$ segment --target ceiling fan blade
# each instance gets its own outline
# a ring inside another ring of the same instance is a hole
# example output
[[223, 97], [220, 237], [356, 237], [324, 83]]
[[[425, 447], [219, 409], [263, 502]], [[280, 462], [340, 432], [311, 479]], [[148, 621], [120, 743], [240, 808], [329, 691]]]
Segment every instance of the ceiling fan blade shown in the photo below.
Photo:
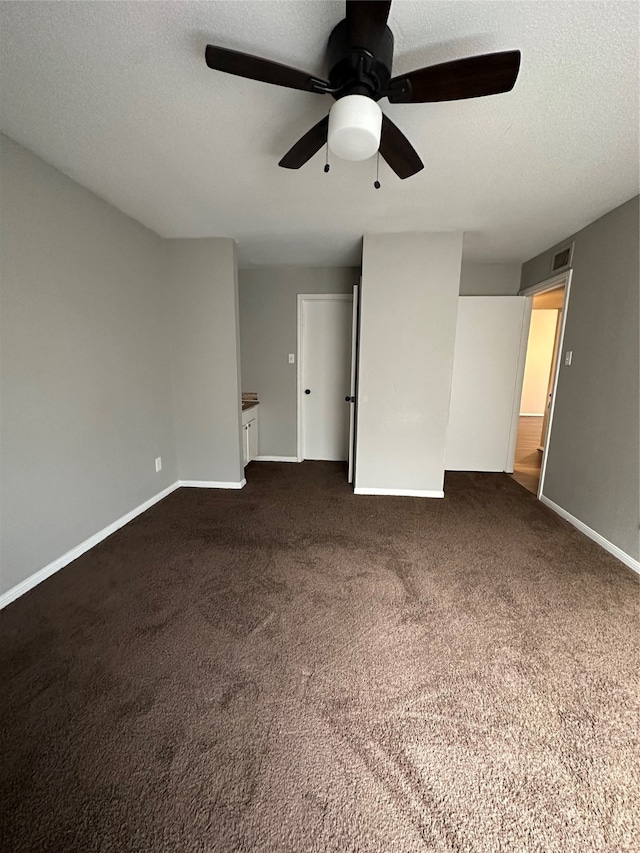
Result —
[[380, 38], [384, 33], [391, 5], [391, 0], [346, 0], [347, 41], [351, 47], [360, 47], [375, 52], [375, 48]]
[[412, 176], [425, 167], [419, 156], [407, 138], [387, 116], [383, 114], [381, 138], [379, 152], [394, 172], [402, 179]]
[[298, 169], [303, 165], [316, 153], [320, 150], [327, 141], [328, 125], [329, 119], [328, 115], [322, 119], [295, 143], [295, 144], [284, 156], [280, 161], [278, 165], [284, 168], [293, 169]]
[[520, 66], [521, 54], [516, 50], [475, 56], [420, 69], [392, 79], [385, 94], [391, 103], [419, 103], [445, 101], [478, 97], [506, 92], [511, 90], [515, 84]]
[[289, 88], [321, 93], [329, 86], [328, 82], [300, 70], [265, 59], [248, 54], [213, 45], [207, 45], [205, 53], [206, 64], [212, 69], [242, 77]]

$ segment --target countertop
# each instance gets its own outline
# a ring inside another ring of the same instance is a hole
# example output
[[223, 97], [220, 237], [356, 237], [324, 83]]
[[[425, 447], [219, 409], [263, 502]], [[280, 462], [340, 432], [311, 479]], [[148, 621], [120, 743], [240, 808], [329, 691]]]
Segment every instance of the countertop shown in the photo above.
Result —
[[258, 405], [259, 405], [259, 401], [242, 401], [242, 411], [245, 411]]

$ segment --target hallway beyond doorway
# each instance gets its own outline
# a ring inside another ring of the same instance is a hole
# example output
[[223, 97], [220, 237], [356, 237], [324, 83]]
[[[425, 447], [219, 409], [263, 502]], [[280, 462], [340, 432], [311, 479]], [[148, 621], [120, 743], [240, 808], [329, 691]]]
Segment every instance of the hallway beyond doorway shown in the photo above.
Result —
[[543, 424], [543, 416], [519, 416], [518, 432], [513, 474], [510, 475], [519, 483], [533, 493], [537, 495], [540, 477], [542, 454], [540, 447]]

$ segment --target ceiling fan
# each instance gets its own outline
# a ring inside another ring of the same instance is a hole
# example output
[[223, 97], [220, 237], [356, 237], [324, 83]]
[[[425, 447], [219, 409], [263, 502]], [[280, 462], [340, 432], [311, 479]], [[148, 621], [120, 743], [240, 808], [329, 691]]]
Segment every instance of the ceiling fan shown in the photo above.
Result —
[[507, 92], [515, 86], [520, 64], [520, 52], [516, 50], [480, 55], [427, 67], [396, 77], [391, 77], [394, 37], [387, 24], [391, 0], [346, 0], [346, 16], [332, 31], [328, 39], [327, 57], [330, 70], [327, 80], [279, 63], [215, 45], [207, 45], [205, 55], [207, 65], [212, 69], [263, 82], [319, 94], [329, 94], [336, 100], [328, 114], [298, 140], [279, 162], [280, 167], [298, 169], [327, 143], [335, 155], [352, 160], [367, 159], [378, 151], [397, 175], [403, 179], [415, 174], [424, 167], [421, 159], [405, 135], [380, 109], [377, 103], [384, 96], [392, 103], [423, 103], [471, 98]]

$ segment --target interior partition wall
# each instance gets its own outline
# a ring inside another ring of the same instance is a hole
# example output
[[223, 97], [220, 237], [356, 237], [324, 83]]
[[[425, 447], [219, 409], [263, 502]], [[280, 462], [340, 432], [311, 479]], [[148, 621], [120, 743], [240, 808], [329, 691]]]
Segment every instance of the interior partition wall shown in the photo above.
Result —
[[364, 236], [360, 318], [357, 447], [355, 492], [359, 494], [389, 494], [443, 497], [445, 446], [451, 386], [462, 251], [462, 233], [402, 233], [398, 234], [369, 234]]

